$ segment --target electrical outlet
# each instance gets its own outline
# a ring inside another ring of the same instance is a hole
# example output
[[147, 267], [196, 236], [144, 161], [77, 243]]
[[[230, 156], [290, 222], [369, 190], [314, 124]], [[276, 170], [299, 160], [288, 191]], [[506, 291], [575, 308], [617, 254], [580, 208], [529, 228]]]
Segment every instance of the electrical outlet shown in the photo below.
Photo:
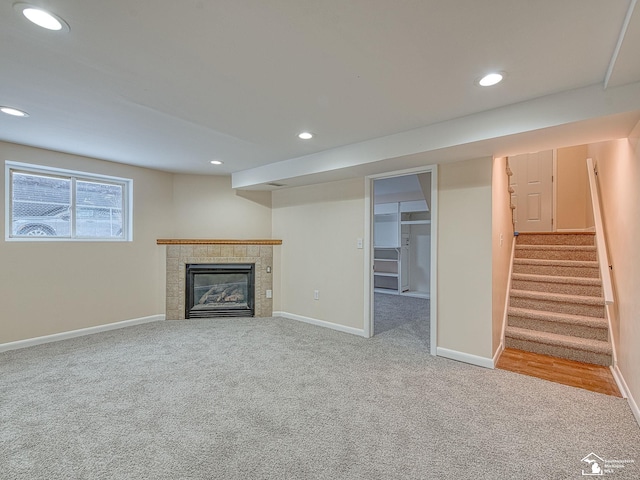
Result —
[[319, 290], [314, 290], [314, 298], [315, 300], [319, 300]]
[[363, 239], [361, 238], [357, 238], [357, 249], [363, 249]]
[[270, 299], [271, 297], [272, 299], [272, 290], [268, 289], [270, 290], [266, 290], [266, 298]]
[[503, 234], [501, 233], [499, 238], [500, 244], [500, 246], [503, 246], [504, 238]]

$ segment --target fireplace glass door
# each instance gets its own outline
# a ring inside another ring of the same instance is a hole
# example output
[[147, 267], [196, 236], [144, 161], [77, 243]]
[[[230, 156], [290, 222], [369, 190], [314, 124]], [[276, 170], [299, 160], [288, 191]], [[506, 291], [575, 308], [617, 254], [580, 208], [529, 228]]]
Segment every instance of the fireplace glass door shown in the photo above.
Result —
[[254, 264], [188, 264], [186, 274], [186, 293], [185, 318], [247, 317], [253, 317], [255, 304], [254, 272], [255, 268]]

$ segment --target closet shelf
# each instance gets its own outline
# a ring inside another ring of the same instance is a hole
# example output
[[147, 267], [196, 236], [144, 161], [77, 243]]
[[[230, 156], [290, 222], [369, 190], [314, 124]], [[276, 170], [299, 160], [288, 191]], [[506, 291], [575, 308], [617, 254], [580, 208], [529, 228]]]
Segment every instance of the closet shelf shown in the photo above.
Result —
[[431, 224], [431, 220], [409, 220], [405, 221], [401, 221], [401, 225], [410, 225]]

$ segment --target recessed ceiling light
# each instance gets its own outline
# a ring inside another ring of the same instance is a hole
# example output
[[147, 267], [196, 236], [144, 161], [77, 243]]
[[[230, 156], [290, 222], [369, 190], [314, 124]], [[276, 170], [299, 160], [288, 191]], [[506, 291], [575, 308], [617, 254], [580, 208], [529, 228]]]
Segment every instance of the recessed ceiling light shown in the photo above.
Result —
[[0, 111], [8, 115], [19, 117], [28, 117], [29, 115], [28, 113], [18, 109], [12, 107], [4, 106], [0, 106]]
[[481, 78], [478, 82], [479, 85], [485, 87], [496, 85], [502, 81], [504, 77], [504, 73], [495, 72], [488, 74]]
[[70, 29], [68, 24], [63, 19], [56, 15], [41, 8], [24, 3], [14, 3], [14, 8], [23, 14], [31, 22], [43, 28], [54, 31], [64, 31], [68, 32]]
[[214, 165], [222, 165], [223, 163], [222, 161], [218, 160], [211, 160], [210, 163]]
[[313, 138], [314, 135], [312, 133], [308, 132], [300, 132], [302, 133], [298, 134], [298, 138], [305, 140], [309, 140], [309, 139]]

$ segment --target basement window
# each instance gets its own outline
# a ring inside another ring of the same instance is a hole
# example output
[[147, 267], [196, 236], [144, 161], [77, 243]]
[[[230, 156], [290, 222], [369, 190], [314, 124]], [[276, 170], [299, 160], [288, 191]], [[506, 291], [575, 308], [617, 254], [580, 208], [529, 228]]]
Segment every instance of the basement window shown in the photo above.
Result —
[[75, 241], [132, 241], [132, 234], [132, 180], [88, 173], [7, 161], [5, 165], [5, 201], [6, 209], [5, 240], [34, 241], [64, 240]]

